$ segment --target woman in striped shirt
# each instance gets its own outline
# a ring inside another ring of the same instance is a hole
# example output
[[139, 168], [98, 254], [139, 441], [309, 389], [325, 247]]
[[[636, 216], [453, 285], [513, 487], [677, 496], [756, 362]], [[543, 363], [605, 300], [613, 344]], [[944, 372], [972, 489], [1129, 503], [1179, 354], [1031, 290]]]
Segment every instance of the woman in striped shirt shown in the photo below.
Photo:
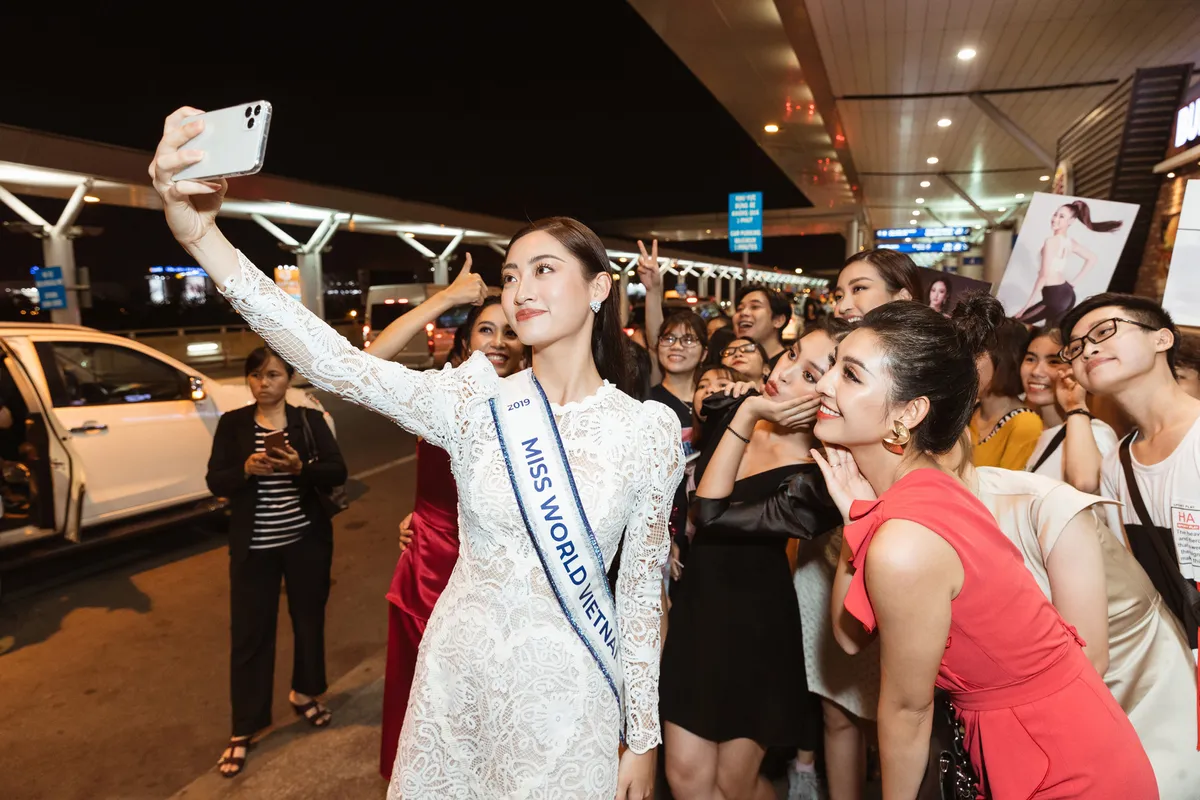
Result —
[[280, 581], [285, 580], [295, 648], [290, 702], [296, 714], [318, 729], [328, 725], [332, 714], [316, 698], [326, 690], [324, 654], [324, 610], [329, 591], [332, 554], [332, 523], [317, 494], [346, 482], [346, 468], [336, 442], [322, 415], [315, 410], [287, 405], [285, 397], [294, 369], [266, 347], [253, 351], [246, 360], [245, 374], [256, 403], [222, 415], [216, 431], [206, 480], [213, 494], [230, 500], [231, 678], [233, 736], [218, 765], [222, 776], [233, 777], [241, 772], [252, 736], [270, 725]]

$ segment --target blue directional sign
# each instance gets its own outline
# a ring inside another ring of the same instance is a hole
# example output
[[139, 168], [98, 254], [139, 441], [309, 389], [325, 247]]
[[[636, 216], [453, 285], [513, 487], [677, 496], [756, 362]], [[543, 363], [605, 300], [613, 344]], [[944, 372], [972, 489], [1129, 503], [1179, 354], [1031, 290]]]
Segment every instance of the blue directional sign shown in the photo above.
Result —
[[67, 307], [66, 288], [63, 281], [61, 267], [42, 267], [36, 272], [35, 283], [39, 297], [38, 304], [44, 310], [50, 310], [63, 309]]
[[965, 226], [944, 226], [946, 227], [922, 228], [911, 228], [879, 229], [875, 231], [875, 239], [884, 239], [914, 237], [921, 238], [935, 238], [970, 235], [972, 228]]
[[762, 192], [729, 193], [729, 217], [728, 224], [730, 252], [762, 252]]
[[878, 245], [880, 249], [887, 249], [905, 253], [936, 252], [942, 253], [959, 252], [964, 252], [970, 249], [971, 243], [955, 241], [953, 242], [920, 242], [895, 244], [883, 243]]

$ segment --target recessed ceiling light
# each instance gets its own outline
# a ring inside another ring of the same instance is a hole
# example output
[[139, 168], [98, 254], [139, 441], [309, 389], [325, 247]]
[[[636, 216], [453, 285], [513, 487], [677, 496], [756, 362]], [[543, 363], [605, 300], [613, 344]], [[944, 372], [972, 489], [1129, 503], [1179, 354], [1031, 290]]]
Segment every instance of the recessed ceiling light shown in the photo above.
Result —
[[933, 164], [937, 164], [939, 161], [938, 157], [934, 156], [930, 156], [932, 157], [927, 158], [927, 163], [932, 165]]
[[942, 118], [937, 121], [937, 126], [943, 128], [948, 127], [952, 124], [952, 120], [948, 118]]
[[925, 180], [920, 182], [919, 186], [923, 188], [927, 188], [931, 185], [931, 181]]
[[957, 57], [959, 60], [968, 61], [974, 58], [977, 54], [975, 49], [968, 47], [958, 50]]
[[915, 225], [917, 224], [917, 220], [915, 219], [911, 219], [909, 222], [910, 225]]
[[997, 210], [997, 211], [1002, 213], [1008, 210], [1007, 209], [1006, 207], [999, 207]]
[[1016, 199], [1022, 199], [1026, 196], [1025, 195], [1024, 193], [1017, 193], [1015, 196]]
[[86, 203], [97, 203], [101, 201], [98, 197], [91, 195], [85, 195], [82, 200]]
[[801, 268], [796, 268], [795, 271], [796, 274], [801, 274], [803, 273], [803, 269]]
[[1039, 177], [1039, 181], [1045, 182], [1050, 180], [1050, 176], [1048, 175], [1043, 175]]
[[772, 123], [764, 126], [764, 131], [771, 134], [779, 132], [779, 125]]
[[911, 237], [905, 237], [904, 240], [905, 243], [911, 243], [912, 240]]
[[918, 210], [914, 210], [911, 214], [915, 217], [920, 215], [920, 211]]
[[706, 229], [705, 232], [706, 234], [710, 234], [712, 233], [711, 229]]
[[914, 200], [918, 204], [922, 204], [926, 201], [923, 197], [919, 197]]
[[[1173, 179], [1175, 176], [1175, 172], [1170, 172], [1165, 176], [1169, 179]], [[85, 196], [85, 200], [87, 199]]]

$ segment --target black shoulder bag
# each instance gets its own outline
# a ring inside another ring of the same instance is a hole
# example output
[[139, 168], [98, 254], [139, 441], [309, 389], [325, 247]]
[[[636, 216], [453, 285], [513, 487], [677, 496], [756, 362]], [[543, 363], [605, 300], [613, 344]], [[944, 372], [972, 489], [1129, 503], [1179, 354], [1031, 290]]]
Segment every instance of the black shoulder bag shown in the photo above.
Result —
[[1200, 625], [1200, 593], [1193, 582], [1182, 575], [1179, 568], [1173, 534], [1170, 528], [1154, 526], [1137, 484], [1131, 461], [1130, 448], [1132, 439], [1135, 434], [1131, 432], [1120, 444], [1119, 455], [1134, 512], [1139, 523], [1128, 523], [1124, 526], [1131, 550], [1168, 607], [1182, 624], [1192, 649], [1196, 649], [1198, 629]]
[[1064, 424], [1051, 440], [1043, 451], [1034, 465], [1028, 471], [1034, 474], [1061, 445], [1065, 438], [1066, 432], [1066, 425]]
[[930, 746], [926, 772], [915, 800], [975, 800], [984, 789], [975, 774], [966, 751], [963, 728], [957, 717], [948, 693], [940, 689], [935, 689]]
[[[314, 487], [322, 508], [330, 519], [345, 510], [349, 507], [349, 499], [344, 485], [328, 488]], [[308, 464], [318, 462], [318, 450], [308, 417], [308, 410], [301, 408], [301, 416], [305, 445], [309, 455]]]

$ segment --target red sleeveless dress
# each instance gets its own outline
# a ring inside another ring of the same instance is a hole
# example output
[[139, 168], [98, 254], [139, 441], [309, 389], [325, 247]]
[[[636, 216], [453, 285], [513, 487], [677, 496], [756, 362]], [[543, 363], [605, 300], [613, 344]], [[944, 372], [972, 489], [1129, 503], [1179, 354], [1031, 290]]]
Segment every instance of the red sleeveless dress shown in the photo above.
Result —
[[386, 780], [390, 780], [415, 669], [417, 653], [428, 619], [454, 568], [459, 552], [457, 503], [457, 490], [447, 452], [421, 439], [417, 445], [417, 467], [416, 500], [411, 523], [413, 538], [408, 548], [399, 558], [387, 596], [389, 603], [389, 625], [381, 733], [380, 773]]
[[1131, 723], [1082, 651], [1083, 642], [1039, 590], [1015, 546], [1002, 533], [988, 510], [959, 482], [936, 469], [921, 469], [906, 474], [875, 502], [856, 501], [844, 533], [856, 571], [844, 607], [872, 631], [876, 623], [863, 571], [873, 536], [885, 520], [902, 519], [921, 524], [944, 538], [955, 550], [966, 574], [962, 590], [953, 601], [950, 631], [936, 684], [949, 692], [963, 722], [970, 758], [991, 800], [1086, 798], [1090, 800], [1157, 800], [1159, 794], [1152, 767]]

